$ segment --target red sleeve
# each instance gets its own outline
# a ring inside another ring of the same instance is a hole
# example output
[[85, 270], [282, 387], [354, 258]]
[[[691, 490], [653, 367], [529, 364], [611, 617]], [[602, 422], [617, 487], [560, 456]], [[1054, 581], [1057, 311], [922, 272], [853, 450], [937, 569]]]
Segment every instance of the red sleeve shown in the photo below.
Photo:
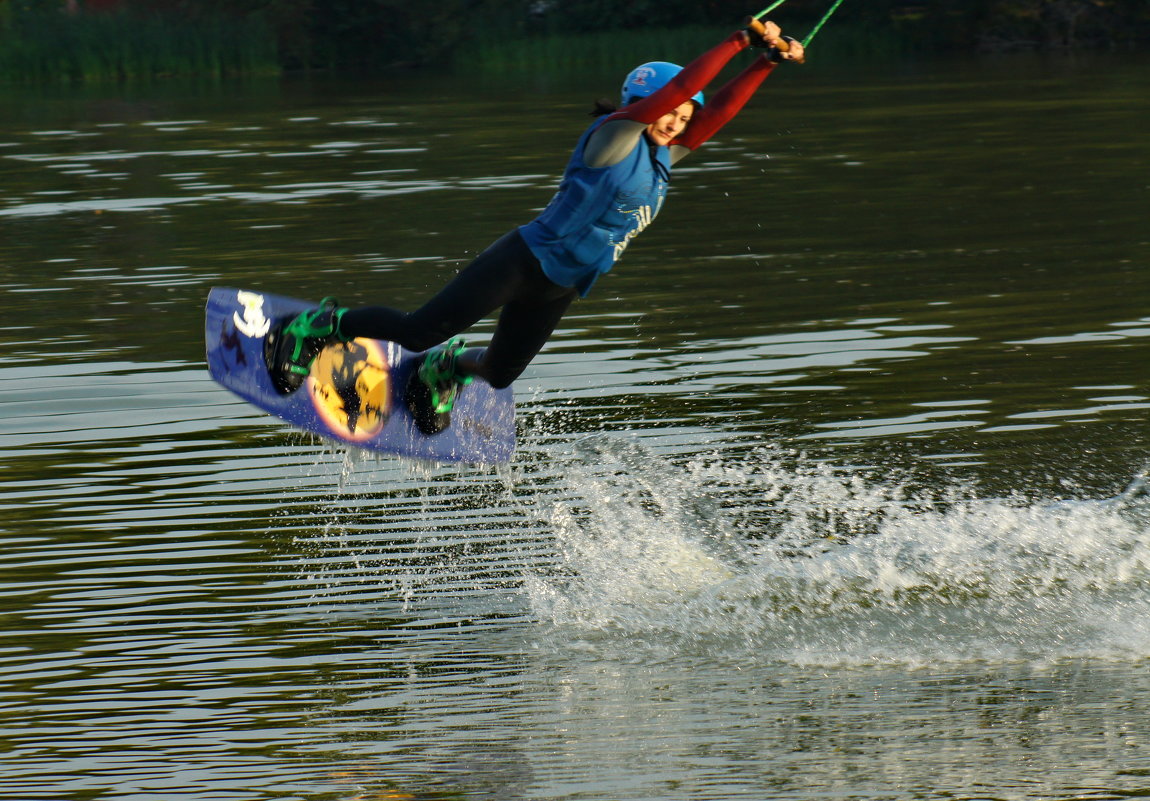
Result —
[[683, 134], [670, 143], [693, 150], [708, 140], [740, 111], [756, 90], [775, 67], [776, 63], [760, 57], [717, 92], [713, 99], [695, 113]]
[[647, 97], [630, 104], [610, 116], [610, 120], [626, 119], [649, 125], [689, 100], [709, 83], [735, 55], [748, 46], [744, 31], [737, 31], [718, 45], [699, 56], [682, 69], [671, 81]]

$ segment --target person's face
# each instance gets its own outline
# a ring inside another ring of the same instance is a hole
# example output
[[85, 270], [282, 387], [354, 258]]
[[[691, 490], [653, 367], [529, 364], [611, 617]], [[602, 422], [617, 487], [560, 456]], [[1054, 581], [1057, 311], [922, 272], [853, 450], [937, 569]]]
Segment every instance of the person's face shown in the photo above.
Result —
[[655, 122], [649, 125], [647, 129], [649, 137], [658, 145], [667, 145], [684, 131], [691, 119], [694, 112], [694, 103], [689, 101], [684, 103], [674, 110], [662, 116]]

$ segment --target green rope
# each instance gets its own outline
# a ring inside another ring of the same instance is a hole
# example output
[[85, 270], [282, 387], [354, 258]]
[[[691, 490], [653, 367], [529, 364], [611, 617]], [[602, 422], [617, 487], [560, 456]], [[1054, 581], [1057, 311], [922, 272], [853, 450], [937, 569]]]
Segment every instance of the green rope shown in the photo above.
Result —
[[754, 15], [756, 19], [760, 19], [783, 4], [787, 0], [775, 0], [777, 1], [757, 14]]
[[[836, 0], [836, 1], [808, 35], [802, 42], [804, 48], [808, 46], [815, 36], [841, 4], [844, 0]], [[777, 6], [779, 2], [774, 5]]]

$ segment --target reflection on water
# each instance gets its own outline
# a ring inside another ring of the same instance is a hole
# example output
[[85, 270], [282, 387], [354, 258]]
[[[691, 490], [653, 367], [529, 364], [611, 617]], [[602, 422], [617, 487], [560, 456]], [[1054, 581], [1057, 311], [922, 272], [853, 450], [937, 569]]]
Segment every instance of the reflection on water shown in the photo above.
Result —
[[869, 68], [846, 80], [818, 72], [773, 78], [762, 101], [676, 175], [672, 203], [592, 297], [581, 302], [518, 386], [521, 451], [505, 470], [414, 465], [337, 451], [287, 430], [211, 383], [202, 364], [202, 302], [215, 283], [412, 307], [484, 245], [543, 205], [579, 127], [587, 85], [534, 91], [530, 126], [510, 91], [411, 78], [397, 85], [246, 87], [234, 99], [205, 94], [16, 98], [0, 133], [0, 282], [6, 295], [0, 426], [2, 559], [3, 798], [881, 798], [1113, 798], [1147, 790], [1145, 659], [1150, 655], [1150, 502], [1145, 490], [1145, 194], [1145, 73], [1139, 64], [1084, 65], [1071, 75], [1006, 61]]

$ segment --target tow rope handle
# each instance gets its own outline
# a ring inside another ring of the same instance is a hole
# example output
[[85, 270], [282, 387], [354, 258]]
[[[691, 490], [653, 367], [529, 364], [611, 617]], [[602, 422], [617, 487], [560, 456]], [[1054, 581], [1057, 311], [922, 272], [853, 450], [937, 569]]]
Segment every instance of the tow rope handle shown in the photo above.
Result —
[[[756, 34], [761, 37], [765, 36], [766, 32], [765, 26], [760, 19], [754, 16], [749, 16], [746, 21], [746, 26]], [[772, 47], [773, 50], [786, 53], [791, 51], [791, 42], [786, 38], [780, 38]], [[796, 60], [792, 63], [803, 64], [806, 58]]]

